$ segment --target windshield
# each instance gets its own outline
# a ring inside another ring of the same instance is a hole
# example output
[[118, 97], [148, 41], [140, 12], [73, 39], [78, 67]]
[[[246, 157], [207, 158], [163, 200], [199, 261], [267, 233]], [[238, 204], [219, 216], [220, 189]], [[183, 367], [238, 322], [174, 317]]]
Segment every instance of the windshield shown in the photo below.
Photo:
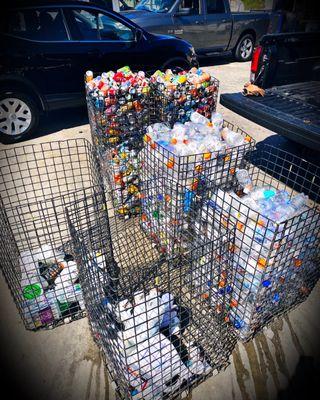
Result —
[[145, 10], [155, 12], [166, 12], [170, 10], [175, 0], [142, 0], [136, 5], [135, 9], [138, 10]]

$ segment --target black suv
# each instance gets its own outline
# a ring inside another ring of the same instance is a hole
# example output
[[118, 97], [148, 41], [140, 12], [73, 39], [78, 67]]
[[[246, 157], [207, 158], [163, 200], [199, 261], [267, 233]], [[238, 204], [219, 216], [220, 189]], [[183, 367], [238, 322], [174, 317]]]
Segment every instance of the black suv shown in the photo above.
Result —
[[98, 72], [106, 71], [128, 65], [134, 70], [141, 69], [152, 72], [157, 69], [197, 66], [197, 61], [193, 47], [188, 43], [174, 37], [150, 34], [124, 17], [95, 4], [77, 1], [30, 1], [19, 7], [13, 7], [1, 15], [0, 28], [1, 34], [0, 55], [1, 59], [0, 68], [0, 138], [8, 142], [23, 138], [35, 130], [41, 113], [56, 109], [81, 105], [84, 101], [84, 75], [87, 70]]

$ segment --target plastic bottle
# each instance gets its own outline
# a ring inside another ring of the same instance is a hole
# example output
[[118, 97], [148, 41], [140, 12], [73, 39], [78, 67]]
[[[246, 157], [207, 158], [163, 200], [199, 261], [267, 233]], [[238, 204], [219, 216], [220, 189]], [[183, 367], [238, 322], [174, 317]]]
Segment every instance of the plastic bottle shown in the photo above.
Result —
[[306, 206], [308, 200], [308, 196], [307, 196], [303, 193], [301, 193], [295, 196], [291, 199], [291, 204], [297, 211], [301, 209], [305, 206]]
[[191, 122], [203, 124], [208, 124], [210, 121], [205, 117], [199, 113], [197, 112], [193, 112], [190, 118]]
[[275, 196], [277, 192], [276, 189], [275, 189], [270, 186], [263, 186], [259, 187], [255, 187], [250, 193], [250, 197], [254, 200], [270, 199], [271, 197]]
[[89, 70], [87, 71], [86, 72], [86, 82], [90, 82], [89, 81], [93, 80], [93, 72]]
[[211, 116], [211, 122], [216, 133], [219, 133], [223, 128], [223, 121], [224, 123], [223, 117], [220, 113], [214, 112], [213, 112]]
[[253, 188], [253, 185], [252, 180], [247, 170], [243, 169], [240, 169], [236, 171], [236, 177], [240, 185], [243, 189], [244, 193], [248, 194]]
[[244, 144], [244, 139], [242, 135], [240, 133], [236, 132], [233, 131], [226, 127], [224, 128], [223, 128], [221, 132], [221, 136], [226, 143], [231, 146], [239, 146], [243, 144]]

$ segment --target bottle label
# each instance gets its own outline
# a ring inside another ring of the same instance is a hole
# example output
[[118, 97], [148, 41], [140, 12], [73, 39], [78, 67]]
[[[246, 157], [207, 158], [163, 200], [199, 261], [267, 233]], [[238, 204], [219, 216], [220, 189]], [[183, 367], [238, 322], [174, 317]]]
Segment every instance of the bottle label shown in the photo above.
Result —
[[39, 268], [40, 274], [47, 282], [49, 286], [52, 285], [57, 277], [61, 272], [64, 267], [64, 263], [50, 260], [45, 260], [43, 261], [39, 261]]
[[54, 321], [54, 317], [52, 311], [50, 307], [47, 308], [43, 310], [39, 311], [39, 314], [40, 320], [42, 324], [46, 324]]
[[33, 284], [25, 286], [23, 290], [23, 295], [25, 299], [30, 300], [34, 299], [40, 296], [43, 292], [42, 287], [41, 285], [37, 283], [38, 284]]

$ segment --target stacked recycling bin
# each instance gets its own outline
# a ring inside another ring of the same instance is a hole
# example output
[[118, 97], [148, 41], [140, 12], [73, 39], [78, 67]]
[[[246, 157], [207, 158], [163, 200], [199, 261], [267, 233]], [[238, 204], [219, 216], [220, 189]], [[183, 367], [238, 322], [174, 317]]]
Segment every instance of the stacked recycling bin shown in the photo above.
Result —
[[[209, 238], [218, 233], [213, 223], [213, 214], [227, 230], [231, 226], [236, 227], [234, 244], [229, 249], [233, 275], [232, 284], [224, 288], [232, 294], [232, 299], [228, 306], [229, 318], [241, 339], [248, 340], [259, 330], [275, 317], [295, 306], [305, 299], [310, 293], [320, 276], [320, 213], [318, 207], [320, 190], [320, 173], [319, 168], [297, 157], [267, 145], [261, 145], [251, 154], [247, 170], [237, 170], [238, 183], [233, 189], [218, 187], [212, 192], [210, 199], [202, 208], [197, 219], [197, 228]], [[201, 268], [199, 274], [206, 272]], [[202, 291], [205, 285], [200, 285]]]
[[[233, 242], [232, 229], [227, 229], [217, 221], [221, 233], [210, 239], [200, 233], [196, 217], [215, 186], [223, 184], [234, 185], [236, 169], [246, 167], [245, 154], [255, 146], [252, 138], [240, 129], [224, 121], [221, 115], [215, 112], [218, 83], [214, 78], [200, 70], [193, 70], [188, 73], [173, 74], [171, 70], [162, 75], [158, 72], [150, 78], [150, 87], [147, 124], [137, 127], [137, 134], [132, 136], [132, 143], [140, 143], [132, 157], [137, 177], [137, 205], [134, 212], [119, 213], [119, 206], [127, 204], [124, 198], [118, 203], [114, 201], [117, 188], [112, 180], [108, 179], [108, 194], [105, 206], [108, 223], [98, 220], [98, 236], [90, 235], [89, 243], [83, 241], [75, 211], [69, 213], [71, 229], [78, 261], [81, 265], [80, 275], [93, 336], [102, 350], [111, 376], [116, 377], [117, 385], [122, 398], [156, 398], [181, 396], [183, 392], [226, 364], [235, 343], [233, 328], [228, 322], [228, 306], [231, 302], [230, 291], [221, 289], [222, 281], [227, 286], [232, 285], [230, 246]], [[113, 119], [103, 119], [107, 111], [98, 112], [100, 96], [105, 104], [108, 100], [108, 93], [98, 93], [103, 86], [102, 77], [87, 80], [87, 98], [93, 138], [104, 161], [108, 146], [101, 147], [101, 137], [106, 143]], [[192, 276], [201, 274], [200, 265], [207, 268], [202, 277], [211, 288], [202, 293]], [[118, 165], [127, 158], [120, 155], [123, 140], [120, 134], [117, 138], [117, 148], [112, 149]], [[111, 236], [111, 245], [108, 249], [98, 246], [100, 236]], [[114, 175], [114, 164], [108, 160], [103, 171], [107, 176]], [[119, 124], [128, 135], [127, 127], [121, 119]], [[107, 263], [104, 259], [104, 252], [112, 256]], [[162, 87], [162, 80], [168, 83], [170, 75], [171, 85]], [[118, 218], [128, 214], [131, 218]], [[114, 78], [113, 73], [106, 74]]]
[[[95, 232], [99, 232], [98, 236], [91, 235], [87, 243], [77, 225], [79, 225], [76, 206], [69, 212], [70, 228], [77, 257], [86, 306], [93, 335], [102, 351], [111, 375], [115, 378], [118, 390], [123, 399], [154, 399], [182, 397], [183, 393], [187, 393], [197, 384], [227, 364], [236, 339], [231, 326], [227, 322], [225, 310], [229, 294], [219, 292], [219, 282], [223, 279], [227, 281], [232, 277], [228, 275], [231, 265], [228, 256], [228, 245], [233, 240], [231, 231], [221, 235], [214, 241], [207, 240], [194, 231], [192, 236], [186, 232], [181, 233], [181, 241], [186, 245], [178, 247], [175, 254], [169, 257], [154, 242], [152, 238], [142, 228], [143, 212], [125, 220], [116, 215], [112, 200], [112, 193], [108, 193], [103, 208], [106, 212], [107, 218], [98, 220]], [[187, 278], [204, 257], [211, 272], [212, 286], [206, 296], [199, 296]], [[153, 196], [148, 197], [146, 193], [158, 191], [157, 182], [151, 181], [140, 189], [145, 202], [153, 202]], [[109, 248], [105, 246], [100, 248], [101, 236], [112, 236]], [[168, 185], [166, 195], [173, 200], [175, 196], [174, 185]], [[183, 199], [175, 201], [175, 210], [183, 209]], [[106, 261], [112, 253], [113, 262]]]
[[191, 113], [195, 111], [210, 119], [212, 111], [216, 109], [219, 86], [219, 81], [209, 73], [201, 69], [193, 68], [190, 71], [178, 73], [169, 69], [164, 72], [157, 70], [150, 78], [150, 85], [154, 96], [154, 108], [157, 114], [157, 121], [165, 122], [171, 126], [176, 122], [184, 123], [190, 120]]
[[93, 142], [95, 144], [102, 168], [103, 175], [114, 196], [113, 201], [119, 215], [126, 217], [139, 212], [139, 188], [138, 179], [139, 167], [137, 163], [137, 154], [142, 145], [142, 138], [145, 128], [150, 122], [151, 97], [149, 80], [143, 71], [132, 72], [129, 67], [124, 67], [114, 72], [110, 71], [94, 77], [92, 72], [88, 71], [86, 75], [86, 90], [89, 118]]
[[140, 166], [137, 162], [137, 155], [142, 146], [142, 138], [151, 122], [162, 121], [172, 125], [178, 121], [188, 121], [192, 113], [196, 112], [209, 117], [216, 107], [219, 83], [214, 77], [200, 69], [193, 68], [189, 72], [183, 71], [178, 73], [168, 70], [164, 73], [157, 71], [149, 78], [143, 71], [132, 72], [129, 67], [123, 67], [114, 72], [110, 71], [94, 77], [91, 71], [86, 72], [86, 89], [89, 118], [93, 140], [98, 152], [103, 169], [103, 173], [111, 189], [115, 189], [113, 201], [120, 215], [127, 217], [139, 211], [139, 176]]
[[[22, 146], [0, 150], [1, 171], [0, 176], [0, 199], [1, 203], [0, 218], [0, 231], [1, 241], [0, 254], [2, 270], [22, 319], [26, 328], [32, 330], [54, 327], [63, 323], [83, 317], [85, 313], [84, 302], [75, 258], [72, 252], [71, 239], [64, 208], [76, 202], [83, 212], [82, 218], [91, 210], [95, 212], [92, 218], [96, 218], [98, 214], [95, 205], [85, 200], [94, 193], [101, 180], [99, 166], [90, 143], [82, 139], [73, 140]], [[87, 231], [90, 225], [87, 218], [81, 229]]]
[[[158, 182], [153, 191], [146, 190], [146, 198], [153, 197], [153, 203], [141, 201], [144, 221], [142, 226], [151, 233], [156, 241], [162, 245], [163, 250], [171, 254], [181, 242], [179, 236], [182, 231], [190, 230], [194, 224], [194, 218], [189, 215], [199, 208], [204, 201], [208, 199], [213, 187], [219, 187], [223, 184], [232, 187], [235, 183], [235, 171], [240, 168], [244, 168], [246, 164], [245, 156], [254, 146], [254, 140], [239, 128], [223, 120], [220, 114], [213, 112], [210, 120], [196, 112], [191, 112], [191, 121], [182, 124], [178, 122], [174, 124], [172, 129], [164, 123], [156, 123], [148, 127], [144, 138], [145, 146], [139, 153], [140, 171], [140, 181], [145, 182], [153, 181]], [[175, 194], [173, 199], [167, 195], [168, 186], [172, 188]], [[176, 201], [183, 201], [183, 207], [176, 211]]]

